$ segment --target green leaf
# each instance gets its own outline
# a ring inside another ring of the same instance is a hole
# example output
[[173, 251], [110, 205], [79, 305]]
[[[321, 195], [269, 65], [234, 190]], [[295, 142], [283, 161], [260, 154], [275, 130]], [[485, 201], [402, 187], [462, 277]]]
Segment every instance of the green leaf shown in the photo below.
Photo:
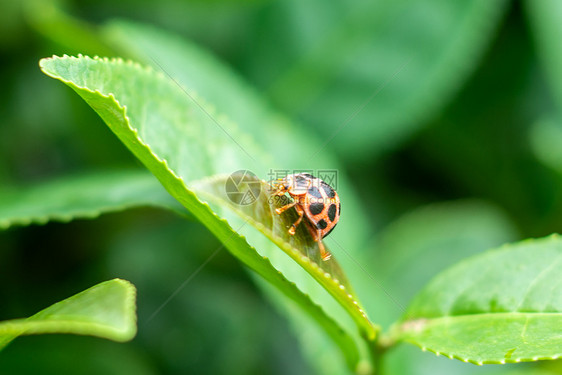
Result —
[[[391, 297], [383, 293], [371, 293], [373, 297], [366, 301], [368, 311], [375, 311], [378, 321], [384, 326], [389, 326], [404, 314], [403, 309], [420, 290], [426, 284], [438, 273], [464, 259], [517, 238], [515, 229], [507, 216], [496, 206], [484, 201], [469, 199], [435, 203], [415, 209], [400, 217], [384, 229], [376, 239], [372, 256], [368, 261], [376, 265], [376, 272], [381, 284]], [[420, 353], [415, 347], [404, 346], [389, 351], [384, 357], [384, 368], [387, 373], [422, 374], [430, 367], [433, 373], [452, 374], [463, 374], [463, 363], [447, 361]]]
[[406, 301], [412, 300], [412, 288], [424, 285], [429, 281], [428, 277], [432, 277], [442, 270], [471, 255], [500, 245], [516, 238], [515, 229], [504, 212], [493, 205], [480, 200], [461, 200], [433, 204], [419, 208], [404, 215], [383, 230], [378, 239], [375, 248], [379, 251], [375, 261], [379, 266], [384, 282], [392, 282], [394, 286], [398, 286]]
[[562, 11], [562, 3], [555, 0], [542, 0], [538, 1], [528, 0], [525, 3], [530, 22], [530, 26], [535, 38], [541, 60], [548, 78], [548, 82], [553, 93], [559, 111], [562, 111], [562, 53], [559, 46], [562, 35], [562, 27], [559, 16]]
[[[147, 355], [147, 351], [140, 348], [141, 344], [136, 343], [129, 345], [123, 345], [117, 342], [93, 339], [84, 339], [78, 336], [60, 335], [52, 335], [39, 339], [26, 341], [12, 346], [0, 355], [0, 367], [4, 373], [24, 375], [39, 374], [62, 374], [85, 375], [110, 374], [131, 375], [153, 375], [160, 374], [162, 370], [157, 370], [152, 356]], [[32, 352], [32, 360], [29, 359]]]
[[378, 154], [403, 140], [418, 129], [447, 103], [475, 68], [491, 40], [509, 1], [473, 0], [458, 2], [426, 0], [383, 2], [340, 1], [327, 9], [322, 2], [295, 0], [277, 3], [265, 10], [267, 20], [252, 46], [251, 64], [247, 71], [251, 72], [268, 87], [276, 103], [289, 113], [298, 114], [308, 123], [313, 124], [328, 137], [338, 134], [330, 146], [339, 148], [345, 156], [355, 158]]
[[562, 122], [555, 117], [547, 117], [533, 124], [531, 128], [530, 137], [530, 142], [534, 152], [538, 159], [546, 165], [559, 173], [562, 173]]
[[95, 336], [121, 342], [130, 341], [135, 335], [137, 330], [136, 325], [135, 301], [136, 293], [135, 287], [129, 282], [121, 279], [114, 279], [99, 284], [49, 307], [26, 319], [18, 319], [0, 322], [0, 348], [4, 347], [11, 341], [21, 335], [43, 334], [50, 333], [64, 333]]
[[[338, 324], [349, 325], [346, 321], [351, 316], [367, 338], [374, 338], [375, 330], [342, 280], [336, 280], [330, 272], [335, 261], [326, 264], [300, 260], [304, 270], [309, 274], [308, 279], [296, 278], [299, 286], [336, 319], [337, 324], [275, 268], [284, 266], [283, 272], [299, 272], [293, 261], [288, 263], [285, 255], [269, 240], [255, 230], [249, 230], [248, 217], [232, 214], [231, 205], [213, 204], [214, 213], [199, 195], [213, 196], [212, 192], [203, 190], [201, 182], [205, 177], [215, 175], [226, 176], [234, 171], [252, 166], [258, 174], [264, 175], [267, 170], [259, 161], [267, 158], [250, 137], [240, 134], [236, 126], [223, 116], [218, 115], [200, 98], [186, 92], [162, 74], [130, 62], [84, 57], [72, 57], [41, 59], [41, 68], [47, 74], [64, 82], [76, 91], [102, 118], [110, 128], [121, 140], [148, 168], [172, 195], [214, 234], [220, 239], [231, 253], [295, 301], [317, 321], [338, 344], [346, 357], [348, 364], [353, 368], [357, 361], [357, 348]], [[256, 244], [256, 248], [274, 255], [271, 259], [275, 267], [252, 247], [237, 232], [243, 233]], [[321, 294], [327, 291], [341, 303], [344, 312], [337, 312]], [[258, 230], [267, 234], [268, 229], [251, 220]], [[228, 216], [230, 225], [215, 213]], [[299, 251], [287, 251], [294, 259]], [[310, 275], [322, 284], [323, 288], [316, 282], [311, 282]], [[282, 250], [286, 250], [292, 245], [283, 243]], [[281, 244], [282, 239], [276, 238], [276, 244]], [[278, 233], [286, 229], [273, 228]]]
[[69, 53], [73, 51], [87, 53], [106, 55], [111, 55], [115, 53], [97, 37], [97, 28], [81, 19], [73, 17], [65, 12], [66, 8], [64, 3], [59, 1], [27, 0], [22, 2], [22, 10], [24, 13], [26, 21], [38, 32], [52, 41], [63, 46], [65, 51]]
[[67, 177], [24, 188], [16, 188], [6, 189], [0, 193], [0, 230], [16, 225], [43, 224], [51, 220], [66, 222], [79, 218], [94, 218], [104, 213], [120, 211], [138, 206], [156, 206], [171, 209], [181, 213], [185, 211], [165, 190], [151, 174], [143, 170], [124, 170], [120, 171], [106, 171]]
[[529, 23], [535, 39], [542, 65], [547, 77], [546, 81], [554, 98], [555, 113], [548, 116], [535, 123], [531, 129], [531, 144], [536, 155], [542, 162], [556, 170], [562, 172], [562, 124], [560, 120], [562, 112], [562, 53], [559, 46], [562, 35], [562, 28], [559, 15], [562, 10], [562, 3], [558, 1], [547, 0], [535, 1], [525, 1]]
[[468, 259], [438, 275], [415, 298], [402, 321], [391, 330], [391, 335], [397, 339], [413, 343], [426, 350], [464, 361], [478, 364], [493, 363], [507, 363], [559, 358], [562, 354], [562, 274], [560, 270], [562, 263], [562, 240], [557, 234], [544, 239], [528, 240], [505, 246]]

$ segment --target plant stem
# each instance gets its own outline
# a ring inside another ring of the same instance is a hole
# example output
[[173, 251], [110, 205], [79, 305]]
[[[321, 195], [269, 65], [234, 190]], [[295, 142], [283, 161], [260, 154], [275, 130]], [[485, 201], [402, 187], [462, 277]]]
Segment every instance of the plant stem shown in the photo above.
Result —
[[383, 374], [382, 365], [383, 355], [396, 344], [396, 342], [389, 333], [385, 334], [379, 333], [374, 341], [372, 340], [366, 340], [368, 346], [369, 352], [371, 359], [372, 368], [370, 370], [370, 375], [379, 375]]

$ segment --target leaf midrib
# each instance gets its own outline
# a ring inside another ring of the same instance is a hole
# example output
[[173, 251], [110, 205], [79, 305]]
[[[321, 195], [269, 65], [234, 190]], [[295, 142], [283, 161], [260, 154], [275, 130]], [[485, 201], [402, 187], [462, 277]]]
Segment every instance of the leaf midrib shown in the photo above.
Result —
[[0, 335], [23, 335], [30, 331], [34, 334], [46, 332], [58, 332], [62, 333], [68, 331], [72, 331], [70, 328], [71, 326], [75, 328], [79, 327], [96, 328], [111, 332], [124, 333], [130, 331], [130, 327], [118, 328], [113, 325], [106, 323], [102, 323], [88, 320], [76, 317], [78, 318], [76, 320], [70, 319], [60, 319], [52, 318], [39, 321], [35, 321], [26, 319], [16, 319], [2, 322], [0, 326]]
[[412, 322], [435, 321], [443, 319], [458, 319], [478, 317], [482, 317], [493, 316], [494, 318], [499, 317], [503, 315], [510, 316], [515, 316], [519, 315], [523, 316], [530, 315], [540, 317], [538, 316], [543, 316], [558, 315], [562, 318], [562, 312], [544, 312], [522, 311], [510, 311], [508, 312], [491, 312], [481, 313], [477, 312], [473, 313], [468, 313], [456, 315], [444, 315], [432, 317], [418, 317], [409, 319], [402, 322], [400, 326], [404, 326], [404, 324], [411, 324]]

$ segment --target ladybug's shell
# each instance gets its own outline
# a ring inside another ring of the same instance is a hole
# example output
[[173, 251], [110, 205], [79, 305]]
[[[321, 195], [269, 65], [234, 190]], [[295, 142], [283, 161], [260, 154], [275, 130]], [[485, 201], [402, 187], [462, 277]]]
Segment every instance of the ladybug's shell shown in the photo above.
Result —
[[341, 209], [341, 205], [338, 194], [332, 187], [320, 179], [308, 174], [299, 174], [291, 176], [294, 178], [293, 185], [294, 188], [287, 192], [297, 200], [312, 228], [310, 228], [313, 235], [317, 241], [327, 236], [334, 228], [339, 220]]

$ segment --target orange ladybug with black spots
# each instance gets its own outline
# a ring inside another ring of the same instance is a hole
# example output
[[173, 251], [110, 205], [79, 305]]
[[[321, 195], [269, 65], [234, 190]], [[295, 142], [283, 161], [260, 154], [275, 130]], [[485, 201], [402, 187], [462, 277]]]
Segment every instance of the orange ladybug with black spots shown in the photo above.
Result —
[[326, 261], [332, 256], [325, 248], [322, 242], [323, 238], [330, 234], [337, 224], [340, 217], [341, 209], [341, 205], [338, 194], [332, 187], [322, 180], [307, 173], [290, 174], [284, 178], [274, 181], [273, 185], [275, 190], [273, 194], [279, 196], [287, 194], [292, 198], [292, 202], [276, 209], [276, 213], [281, 214], [294, 206], [299, 216], [289, 229], [289, 234], [294, 235], [297, 228], [304, 218], [307, 227], [313, 238], [318, 244], [322, 260]]

